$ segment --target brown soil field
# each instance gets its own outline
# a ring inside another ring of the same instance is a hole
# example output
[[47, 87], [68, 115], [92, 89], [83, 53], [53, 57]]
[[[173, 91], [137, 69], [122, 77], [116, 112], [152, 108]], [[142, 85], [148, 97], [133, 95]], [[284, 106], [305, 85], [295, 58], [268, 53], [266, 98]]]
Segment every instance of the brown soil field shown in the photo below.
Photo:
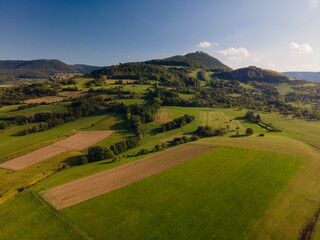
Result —
[[160, 123], [166, 123], [172, 120], [170, 119], [168, 119], [168, 109], [164, 108], [160, 108], [157, 113], [155, 117], [155, 122]]
[[85, 95], [85, 93], [81, 91], [61, 91], [63, 92], [59, 92], [58, 95], [62, 97], [71, 98], [75, 98], [79, 97], [83, 95]]
[[39, 162], [63, 152], [69, 150], [79, 151], [84, 149], [102, 140], [107, 137], [113, 133], [113, 131], [84, 131], [67, 138], [61, 141], [57, 142], [45, 147], [24, 155], [11, 160], [4, 163], [0, 164], [0, 168], [8, 169], [13, 170], [18, 170]]
[[184, 146], [171, 149], [128, 163], [115, 168], [111, 169], [76, 180], [41, 192], [45, 199], [57, 209], [62, 209], [95, 197], [135, 182], [142, 179], [174, 166], [208, 151], [212, 150], [212, 147], [208, 147], [199, 145], [184, 145]]
[[48, 96], [44, 97], [38, 98], [26, 100], [23, 102], [28, 103], [42, 103], [40, 102], [50, 103], [62, 101], [64, 99], [63, 97], [55, 96]]

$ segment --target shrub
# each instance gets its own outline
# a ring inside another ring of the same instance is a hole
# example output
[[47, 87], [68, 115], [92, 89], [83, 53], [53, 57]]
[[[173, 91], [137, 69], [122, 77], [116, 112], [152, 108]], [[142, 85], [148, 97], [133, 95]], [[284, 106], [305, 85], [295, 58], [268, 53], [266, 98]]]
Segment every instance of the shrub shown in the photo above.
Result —
[[190, 139], [190, 141], [196, 141], [200, 139], [198, 136], [192, 136]]
[[248, 135], [252, 135], [254, 133], [252, 128], [247, 128], [246, 131], [247, 136]]
[[258, 135], [261, 137], [266, 136], [262, 133]]
[[155, 150], [157, 151], [161, 151], [162, 149], [163, 148], [159, 145], [155, 145]]
[[168, 147], [167, 144], [168, 143], [162, 143], [161, 145], [162, 149], [166, 149]]
[[189, 138], [188, 138], [185, 136], [184, 136], [180, 139], [183, 140], [184, 144], [185, 143], [189, 142]]
[[91, 162], [98, 161], [114, 157], [112, 151], [108, 148], [106, 148], [98, 146], [93, 146], [95, 147], [90, 147], [88, 151], [88, 155], [87, 157], [90, 163]]
[[139, 155], [144, 155], [149, 153], [150, 152], [146, 149], [141, 149], [138, 154]]
[[83, 165], [88, 163], [88, 158], [86, 156], [82, 156], [80, 159], [80, 165]]

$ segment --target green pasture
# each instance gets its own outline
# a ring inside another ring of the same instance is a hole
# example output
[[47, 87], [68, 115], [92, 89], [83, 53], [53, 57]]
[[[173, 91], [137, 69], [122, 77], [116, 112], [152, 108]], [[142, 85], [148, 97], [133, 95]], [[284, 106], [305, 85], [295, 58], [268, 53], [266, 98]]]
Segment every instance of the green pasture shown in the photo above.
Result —
[[185, 99], [191, 99], [195, 96], [192, 94], [179, 94], [180, 98]]
[[15, 108], [7, 108], [6, 111], [0, 111], [0, 115], [11, 116], [19, 115], [26, 116], [33, 115], [37, 113], [44, 112], [51, 112], [55, 111], [57, 112], [62, 111], [60, 112], [67, 110], [67, 108], [63, 106], [57, 105], [52, 105], [48, 104], [50, 105], [40, 105], [35, 107], [23, 109], [24, 110], [17, 110], [19, 105]]
[[281, 116], [280, 114], [273, 113], [270, 113], [266, 114], [260, 114], [262, 119], [264, 119], [267, 123], [271, 123], [275, 126], [281, 129], [286, 134], [293, 138], [303, 140], [314, 142], [320, 142], [320, 122], [318, 121], [308, 121], [300, 119], [293, 119], [290, 117]]
[[209, 126], [215, 129], [227, 128], [229, 126], [230, 131], [231, 130], [236, 131], [236, 128], [239, 128], [240, 131], [245, 131], [245, 129], [239, 121], [234, 119], [233, 117], [227, 116], [222, 112], [221, 111], [209, 110], [203, 110], [205, 111], [201, 111], [199, 125], [202, 126]]
[[297, 157], [240, 149], [222, 147], [204, 154], [157, 174], [103, 195], [62, 210], [63, 215], [95, 239], [241, 239], [245, 239], [257, 222], [264, 214], [278, 194], [283, 190], [304, 164], [304, 159]]

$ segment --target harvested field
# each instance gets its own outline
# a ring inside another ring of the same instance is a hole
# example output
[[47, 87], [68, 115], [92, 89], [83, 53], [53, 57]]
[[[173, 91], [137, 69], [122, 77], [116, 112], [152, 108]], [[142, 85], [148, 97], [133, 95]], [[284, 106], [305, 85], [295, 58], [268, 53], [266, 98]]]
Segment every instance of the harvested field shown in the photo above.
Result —
[[76, 98], [86, 94], [85, 92], [79, 91], [61, 91], [63, 92], [59, 92], [58, 95], [62, 97], [71, 98]]
[[209, 147], [197, 145], [186, 145], [181, 147], [175, 148], [165, 151], [159, 153], [109, 170], [105, 171], [77, 180], [43, 191], [42, 194], [56, 209], [62, 209], [95, 197], [119, 188], [147, 177], [174, 166], [185, 161], [213, 149]]
[[88, 147], [102, 140], [107, 137], [113, 133], [113, 131], [84, 131], [77, 134], [55, 143], [45, 147], [24, 155], [16, 158], [4, 163], [0, 164], [0, 168], [3, 168], [13, 170], [18, 170], [26, 167], [56, 155], [65, 151], [70, 150], [79, 151]]
[[155, 122], [160, 123], [165, 123], [170, 121], [170, 119], [168, 119], [168, 109], [164, 108], [160, 108], [157, 113], [155, 117]]
[[23, 101], [26, 103], [43, 103], [41, 102], [49, 103], [58, 102], [63, 100], [64, 99], [63, 97], [55, 96], [48, 96], [44, 97], [32, 99], [30, 99]]

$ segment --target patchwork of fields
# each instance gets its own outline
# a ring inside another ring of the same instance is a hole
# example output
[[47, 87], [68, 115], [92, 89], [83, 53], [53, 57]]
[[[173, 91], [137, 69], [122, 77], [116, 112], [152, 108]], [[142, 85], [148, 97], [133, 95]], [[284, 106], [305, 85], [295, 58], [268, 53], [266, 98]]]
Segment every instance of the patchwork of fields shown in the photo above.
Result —
[[[0, 223], [1, 227], [0, 239], [45, 239], [49, 236], [54, 239], [83, 239], [83, 235], [96, 239], [271, 239], [297, 239], [303, 226], [309, 221], [318, 206], [320, 189], [320, 170], [319, 153], [315, 146], [320, 146], [320, 126], [318, 122], [308, 122], [303, 120], [286, 118], [276, 114], [260, 114], [263, 120], [281, 129], [282, 133], [271, 133], [243, 117], [247, 110], [180, 107], [161, 107], [153, 122], [144, 125], [145, 135], [141, 146], [127, 152], [136, 153], [143, 148], [150, 149], [177, 136], [192, 135], [198, 126], [209, 126], [214, 129], [227, 128], [231, 131], [239, 131], [243, 133], [247, 127], [253, 128], [255, 135], [240, 137], [229, 136], [206, 138], [175, 148], [142, 157], [124, 157], [121, 161], [115, 162], [108, 160], [67, 168], [60, 172], [66, 162], [85, 153], [89, 145], [107, 146], [133, 135], [131, 131], [126, 130], [122, 115], [106, 113], [95, 115], [70, 122], [45, 132], [22, 136], [18, 134], [27, 126], [11, 126], [0, 134], [0, 141], [1, 167], [10, 164], [10, 160], [51, 144], [64, 149], [73, 149], [50, 158], [43, 154], [43, 161], [21, 168], [10, 168], [18, 171], [0, 170]], [[80, 147], [75, 146], [82, 143], [77, 140], [68, 142], [68, 138], [59, 143], [54, 143], [71, 135], [76, 139], [76, 132], [84, 130], [94, 136], [96, 131], [114, 132], [108, 138], [96, 140]], [[180, 128], [160, 133], [161, 124], [186, 114], [195, 115], [195, 121]], [[142, 85], [138, 87], [128, 85], [125, 90], [136, 89], [136, 93], [147, 90], [152, 85]], [[119, 99], [128, 103], [140, 102], [148, 104], [148, 99]], [[76, 85], [84, 88], [85, 81], [79, 81]], [[41, 192], [48, 203], [38, 197]], [[27, 114], [32, 109], [26, 109], [21, 114]], [[320, 231], [320, 225], [317, 225], [316, 234]], [[265, 137], [257, 137], [261, 133], [265, 133]], [[49, 202], [58, 209], [54, 210]], [[14, 109], [4, 108], [8, 112]]]
[[11, 160], [4, 163], [0, 164], [0, 168], [3, 168], [13, 170], [18, 170], [26, 167], [46, 159], [68, 150], [80, 151], [106, 138], [114, 132], [109, 130], [110, 131], [87, 131], [81, 132], [77, 134], [55, 143], [27, 154]]

